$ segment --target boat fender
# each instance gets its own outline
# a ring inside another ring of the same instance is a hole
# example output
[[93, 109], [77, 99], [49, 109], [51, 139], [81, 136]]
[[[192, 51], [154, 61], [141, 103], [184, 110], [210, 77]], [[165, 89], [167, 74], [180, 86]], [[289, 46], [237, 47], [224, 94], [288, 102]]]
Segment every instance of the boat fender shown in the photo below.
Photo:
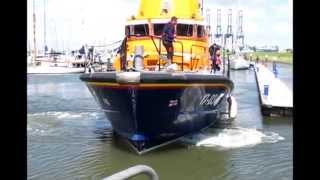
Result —
[[135, 46], [135, 54], [133, 60], [133, 67], [137, 70], [139, 71], [144, 69], [144, 46], [138, 45], [140, 46]]
[[139, 72], [120, 72], [116, 74], [116, 81], [119, 83], [140, 83], [140, 81], [141, 73]]
[[228, 97], [229, 109], [229, 118], [233, 119], [236, 118], [237, 112], [237, 103], [236, 99], [232, 96], [230, 96]]
[[144, 66], [143, 61], [144, 57], [140, 55], [135, 55], [133, 59], [133, 65], [134, 69], [140, 71], [138, 70], [143, 70]]

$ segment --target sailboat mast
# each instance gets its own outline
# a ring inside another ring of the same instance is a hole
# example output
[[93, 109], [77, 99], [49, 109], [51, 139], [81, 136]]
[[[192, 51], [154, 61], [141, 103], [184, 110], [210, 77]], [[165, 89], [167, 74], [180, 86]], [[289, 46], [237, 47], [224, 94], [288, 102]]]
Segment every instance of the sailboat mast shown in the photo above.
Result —
[[44, 0], [44, 55], [46, 52], [46, 0]]
[[204, 4], [203, 0], [202, 0], [201, 5], [201, 13], [203, 17], [203, 2]]
[[33, 0], [33, 35], [34, 39], [33, 37], [34, 47], [34, 52], [33, 56], [34, 55], [32, 64], [35, 64], [37, 52], [36, 41], [36, 22], [35, 7], [35, 1]]

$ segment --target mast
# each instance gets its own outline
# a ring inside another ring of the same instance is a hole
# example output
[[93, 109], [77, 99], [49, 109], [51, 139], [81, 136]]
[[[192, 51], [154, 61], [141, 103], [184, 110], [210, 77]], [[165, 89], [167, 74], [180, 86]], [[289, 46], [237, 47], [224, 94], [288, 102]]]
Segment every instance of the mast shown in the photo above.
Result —
[[30, 40], [28, 38], [27, 50], [27, 54], [30, 55], [31, 55], [31, 50], [30, 52], [31, 45], [30, 44]]
[[36, 43], [36, 22], [35, 7], [35, 1], [33, 0], [33, 33], [34, 39], [33, 37], [34, 47], [33, 61], [32, 64], [35, 64], [37, 52]]
[[43, 46], [44, 50], [44, 54], [46, 54], [46, 0], [44, 0], [44, 48]]
[[[221, 25], [221, 9], [217, 9], [217, 15], [216, 32], [214, 36], [215, 36], [215, 41], [216, 43], [221, 45], [222, 47], [223, 43], [223, 37]], [[219, 38], [219, 42], [218, 40]]]
[[212, 38], [211, 25], [211, 21], [210, 10], [211, 9], [207, 8], [206, 13], [207, 27], [207, 31], [210, 45], [212, 42]]
[[201, 5], [201, 14], [203, 17], [203, 0], [202, 0]]

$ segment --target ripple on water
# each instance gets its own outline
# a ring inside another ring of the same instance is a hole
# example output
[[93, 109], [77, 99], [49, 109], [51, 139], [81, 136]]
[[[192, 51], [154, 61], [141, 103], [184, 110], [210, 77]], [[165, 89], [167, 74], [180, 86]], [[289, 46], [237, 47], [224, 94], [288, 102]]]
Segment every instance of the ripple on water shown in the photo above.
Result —
[[[247, 128], [221, 129], [208, 130], [190, 137], [183, 142], [191, 141], [192, 146], [172, 146], [140, 156], [133, 153], [128, 153], [119, 143], [115, 142], [112, 135], [111, 126], [102, 112], [98, 111], [99, 107], [90, 93], [78, 76], [41, 76], [28, 77], [28, 121], [27, 125], [28, 139], [28, 179], [99, 179], [138, 163], [150, 165], [157, 171], [162, 179], [292, 179], [292, 135], [286, 131], [293, 127], [270, 122], [266, 123], [260, 116], [258, 97], [253, 71], [231, 72], [235, 85], [234, 94], [238, 103], [238, 116], [233, 125]], [[198, 142], [201, 146], [195, 146]]]
[[107, 120], [100, 117], [104, 115], [97, 112], [83, 112], [79, 113], [73, 112], [45, 112], [41, 113], [28, 114], [28, 123], [27, 127], [28, 133], [28, 146], [28, 178], [55, 179], [74, 179], [75, 177], [83, 179], [90, 179], [90, 176], [104, 177], [106, 175], [87, 173], [90, 172], [105, 172], [105, 168], [111, 164], [107, 158], [98, 158], [99, 156], [103, 156], [108, 153], [109, 147], [112, 142], [113, 136], [111, 127]]

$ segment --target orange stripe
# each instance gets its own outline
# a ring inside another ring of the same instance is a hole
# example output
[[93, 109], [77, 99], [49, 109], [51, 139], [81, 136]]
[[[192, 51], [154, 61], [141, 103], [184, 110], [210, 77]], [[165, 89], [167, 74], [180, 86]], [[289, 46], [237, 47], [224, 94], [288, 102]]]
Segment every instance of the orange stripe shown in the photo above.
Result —
[[230, 89], [226, 84], [220, 83], [200, 83], [192, 84], [194, 83], [189, 84], [183, 83], [168, 83], [164, 84], [160, 83], [145, 83], [133, 84], [135, 83], [129, 84], [110, 83], [104, 82], [88, 82], [88, 84], [95, 86], [101, 86], [109, 88], [117, 88], [121, 89], [130, 88], [136, 88], [141, 89], [139, 88], [146, 89], [173, 89], [177, 88], [196, 87], [204, 87], [215, 88], [219, 87], [225, 89]]

